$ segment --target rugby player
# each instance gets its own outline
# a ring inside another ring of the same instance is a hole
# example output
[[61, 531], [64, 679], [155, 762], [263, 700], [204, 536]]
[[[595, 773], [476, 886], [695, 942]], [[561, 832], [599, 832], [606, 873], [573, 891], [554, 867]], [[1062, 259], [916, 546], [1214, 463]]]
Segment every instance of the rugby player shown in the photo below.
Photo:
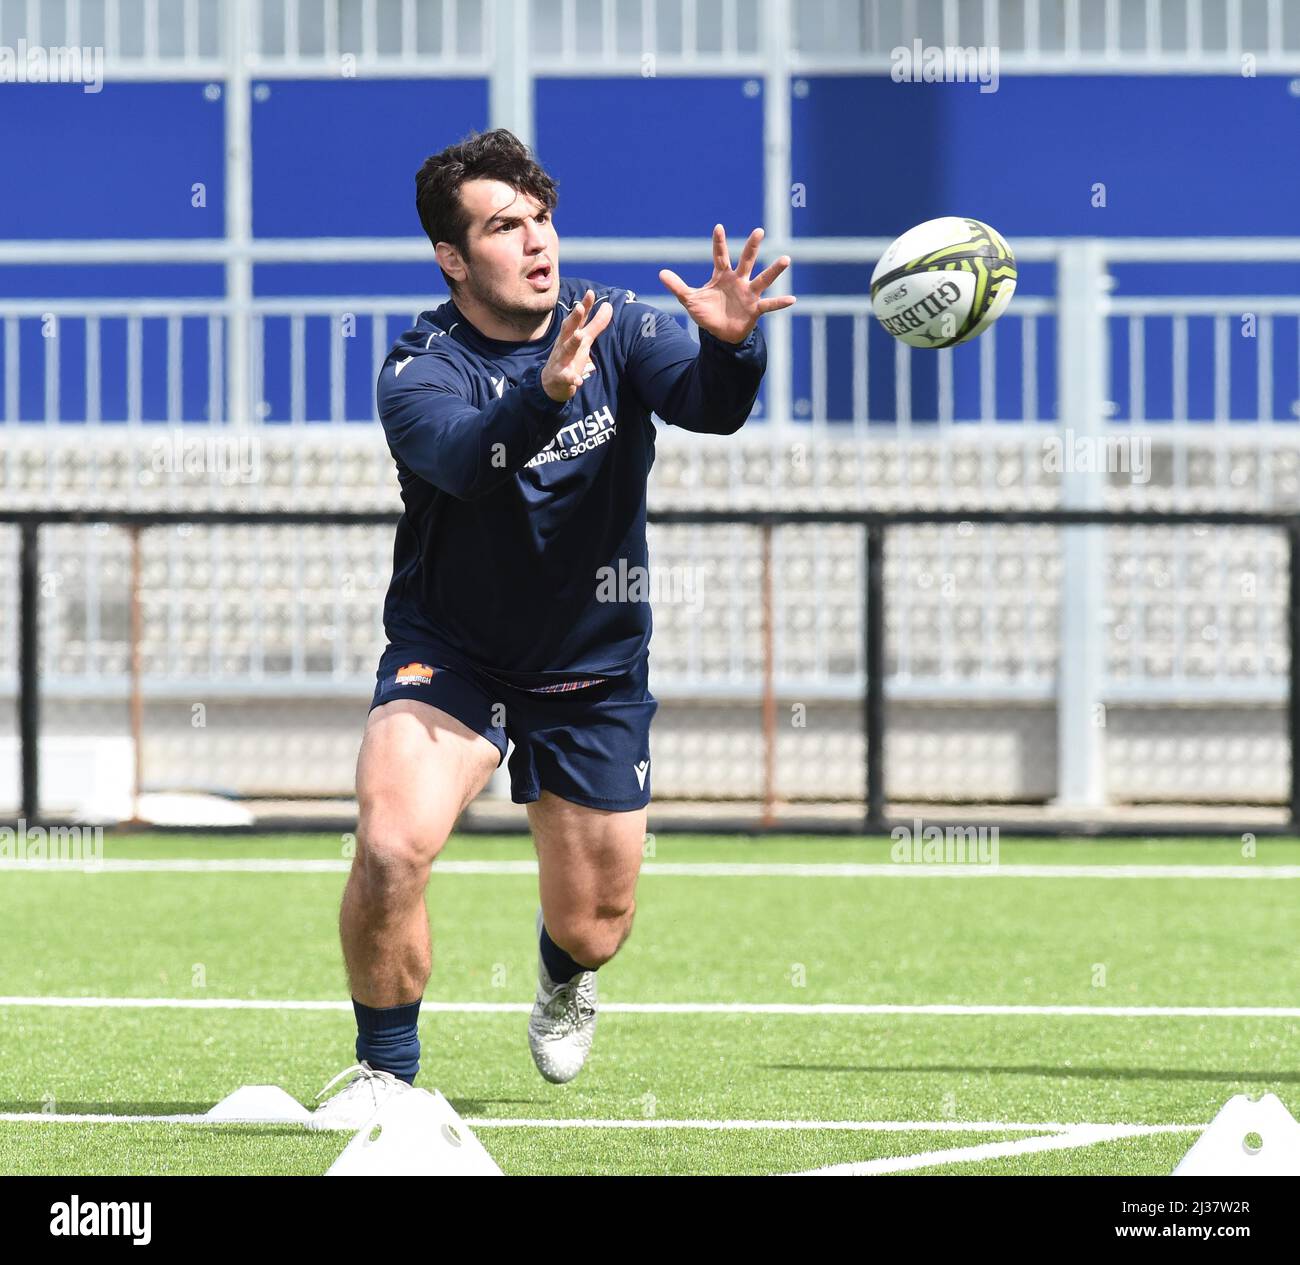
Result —
[[409, 1090], [419, 1067], [418, 1012], [432, 966], [425, 892], [431, 866], [459, 818], [515, 744], [509, 762], [512, 799], [525, 804], [539, 862], [538, 987], [528, 1027], [530, 1052], [542, 1077], [559, 1084], [577, 1076], [591, 1047], [597, 1015], [596, 971], [613, 958], [631, 930], [651, 790], [649, 729], [657, 704], [647, 687], [651, 610], [603, 580], [647, 567], [646, 486], [656, 447], [651, 415], [696, 433], [733, 434], [751, 413], [767, 361], [758, 317], [793, 305], [794, 296], [761, 297], [791, 262], [785, 255], [751, 278], [764, 231], [751, 232], [733, 269], [722, 224], [712, 232], [713, 276], [696, 288], [665, 268], [658, 277], [699, 328], [699, 348], [676, 322], [626, 289], [562, 275], [555, 183], [513, 133], [500, 129], [473, 136], [427, 159], [416, 176], [416, 207], [451, 295], [396, 342], [378, 375], [377, 402], [404, 501], [383, 617], [387, 636], [357, 767], [358, 840], [340, 914], [340, 933], [357, 1024], [356, 1061], [322, 1090], [346, 1082], [313, 1113], [316, 1127], [360, 1128], [389, 1097]]

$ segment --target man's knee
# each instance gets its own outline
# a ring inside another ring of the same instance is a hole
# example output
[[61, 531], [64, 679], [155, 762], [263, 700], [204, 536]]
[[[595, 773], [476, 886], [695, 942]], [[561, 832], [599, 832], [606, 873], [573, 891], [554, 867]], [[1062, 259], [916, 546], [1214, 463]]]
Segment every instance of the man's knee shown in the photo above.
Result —
[[418, 897], [427, 885], [431, 865], [445, 842], [445, 835], [397, 818], [381, 816], [369, 819], [363, 818], [357, 829], [357, 849], [353, 864], [353, 874], [365, 888], [367, 898], [385, 906], [399, 907]]
[[373, 887], [379, 896], [400, 895], [427, 883], [429, 868], [452, 831], [459, 814], [487, 782], [496, 766], [498, 753], [493, 744], [436, 707], [400, 699], [371, 711], [357, 766], [358, 829], [356, 857], [353, 868], [355, 880]]
[[630, 934], [635, 912], [635, 900], [629, 899], [625, 902], [597, 905], [595, 909], [584, 914], [580, 912], [559, 921], [554, 928], [547, 919], [546, 926], [551, 939], [577, 962], [587, 967], [596, 968], [611, 960]]

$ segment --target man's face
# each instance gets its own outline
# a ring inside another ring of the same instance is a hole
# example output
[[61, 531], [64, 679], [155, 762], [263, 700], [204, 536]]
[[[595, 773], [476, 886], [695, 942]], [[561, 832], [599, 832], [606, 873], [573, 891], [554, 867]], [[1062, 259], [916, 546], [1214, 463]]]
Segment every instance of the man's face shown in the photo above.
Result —
[[[446, 269], [456, 279], [462, 296], [466, 293], [504, 320], [528, 322], [553, 310], [558, 297], [558, 237], [549, 211], [531, 195], [521, 193], [498, 180], [471, 180], [461, 186], [460, 195], [470, 220], [467, 238], [468, 259], [456, 254], [460, 266]], [[451, 248], [439, 244], [439, 262], [448, 267], [442, 253]]]

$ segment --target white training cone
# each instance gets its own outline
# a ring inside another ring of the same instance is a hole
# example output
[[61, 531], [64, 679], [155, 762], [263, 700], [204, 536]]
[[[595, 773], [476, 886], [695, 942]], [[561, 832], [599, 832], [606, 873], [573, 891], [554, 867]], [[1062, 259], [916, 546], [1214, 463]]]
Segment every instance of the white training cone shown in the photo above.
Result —
[[1175, 1169], [1173, 1176], [1300, 1176], [1300, 1125], [1275, 1094], [1268, 1093], [1257, 1101], [1243, 1094], [1235, 1095], [1222, 1108]]
[[278, 1086], [243, 1086], [213, 1106], [205, 1115], [206, 1120], [260, 1123], [307, 1123], [311, 1114], [303, 1105]]
[[357, 1133], [325, 1175], [344, 1176], [476, 1176], [503, 1175], [502, 1171], [440, 1092], [421, 1090], [391, 1096], [369, 1123]]

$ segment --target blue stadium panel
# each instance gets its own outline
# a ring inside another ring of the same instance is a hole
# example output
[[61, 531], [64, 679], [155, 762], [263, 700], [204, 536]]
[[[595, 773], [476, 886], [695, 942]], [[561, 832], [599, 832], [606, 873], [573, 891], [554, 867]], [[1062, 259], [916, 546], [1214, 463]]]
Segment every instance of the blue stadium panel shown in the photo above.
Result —
[[204, 297], [220, 298], [225, 292], [225, 270], [222, 264], [89, 264], [78, 262], [69, 264], [53, 264], [0, 266], [0, 295], [13, 299], [56, 299]]
[[[352, 314], [345, 327], [327, 314], [308, 314], [303, 321], [304, 376], [301, 421], [308, 423], [327, 423], [333, 420], [332, 357], [339, 356], [342, 379], [338, 421], [369, 425], [375, 424], [375, 370], [372, 341], [375, 318], [370, 313]], [[292, 372], [292, 339], [290, 318], [278, 315], [266, 318], [263, 326], [265, 371], [262, 394], [265, 422], [272, 426], [293, 421]], [[411, 325], [407, 318], [391, 318], [385, 323], [384, 342], [387, 347]]]
[[[1022, 324], [1014, 301], [992, 333], [997, 348], [992, 420], [1019, 423], [1028, 407], [1034, 421], [1053, 421], [1056, 415], [1055, 319], [1049, 315], [1038, 318], [1035, 344], [1036, 400], [1025, 401], [1023, 380], [1024, 356]], [[831, 315], [826, 322], [826, 411], [831, 423], [849, 423], [853, 417], [852, 317]], [[898, 414], [895, 372], [897, 342], [869, 315], [867, 364], [868, 414], [873, 424], [893, 424]], [[792, 251], [791, 292], [797, 294], [868, 296], [871, 265], [799, 264], [797, 243]], [[979, 370], [980, 342], [990, 336], [988, 331], [978, 339], [953, 349], [953, 421], [962, 422], [980, 421], [981, 407]], [[936, 423], [939, 415], [938, 355], [924, 348], [910, 350], [911, 418], [915, 426]], [[812, 323], [796, 304], [791, 311], [795, 324], [792, 375], [794, 421], [810, 419], [812, 402]], [[1017, 294], [1050, 295], [1055, 292], [1052, 266], [1032, 263], [1022, 266]]]
[[1300, 421], [1300, 320], [1289, 314], [1273, 315], [1270, 359], [1261, 356], [1259, 317], [1251, 317], [1253, 325], [1243, 321], [1250, 313], [1236, 313], [1226, 316], [1226, 413], [1220, 418], [1216, 412], [1216, 375], [1223, 371], [1216, 363], [1215, 316], [1196, 314], [1186, 317], [1186, 374], [1184, 382], [1185, 419], [1175, 418], [1175, 320], [1169, 315], [1146, 316], [1141, 324], [1144, 343], [1143, 378], [1137, 391], [1132, 380], [1133, 334], [1127, 315], [1113, 316], [1108, 321], [1111, 352], [1111, 394], [1116, 422], [1135, 420], [1150, 425], [1179, 420], [1208, 424], [1218, 421], [1237, 426], [1262, 420], [1294, 424]]
[[[793, 210], [798, 235], [895, 235], [913, 224], [942, 214], [962, 214], [988, 221], [1008, 236], [1131, 236], [1288, 235], [1294, 233], [1300, 186], [1300, 113], [1287, 76], [1052, 76], [1003, 76], [995, 93], [981, 93], [977, 84], [898, 84], [886, 77], [811, 77], [806, 95], [792, 101], [793, 178], [807, 185], [807, 206]], [[1092, 206], [1093, 185], [1105, 184], [1106, 207]]]
[[[46, 337], [46, 324], [38, 317], [22, 317], [17, 328], [18, 359], [17, 421], [22, 424], [56, 421], [71, 425], [85, 424], [89, 416], [86, 396], [87, 324], [82, 316], [63, 316], [56, 322], [54, 337]], [[210, 328], [206, 316], [181, 317], [178, 328], [181, 363], [177, 416], [169, 419], [168, 330], [164, 317], [142, 317], [140, 332], [141, 368], [139, 387], [140, 420], [144, 423], [201, 424], [209, 422], [210, 383]], [[99, 345], [100, 363], [99, 422], [108, 427], [126, 422], [130, 411], [127, 321], [117, 315], [101, 318]], [[57, 414], [46, 411], [46, 356], [57, 353]], [[0, 355], [0, 399], [8, 392], [4, 359]]]
[[[220, 237], [224, 230], [224, 113], [222, 99], [209, 100], [199, 83], [107, 83], [99, 93], [84, 93], [82, 85], [5, 85], [0, 93], [0, 133], [5, 139], [9, 175], [0, 204], [0, 239], [87, 239]], [[203, 206], [194, 206], [196, 185], [202, 185]]]
[[412, 237], [421, 233], [414, 203], [414, 177], [425, 157], [488, 126], [488, 84], [480, 78], [437, 80], [377, 80], [279, 81], [254, 85], [252, 108], [253, 136], [254, 233], [263, 237], [381, 236]]
[[1115, 281], [1114, 294], [1119, 295], [1271, 295], [1292, 296], [1300, 292], [1300, 262], [1273, 260], [1262, 262], [1115, 262], [1108, 268]]
[[[1015, 244], [1016, 237], [1286, 235], [1294, 231], [1292, 208], [1300, 203], [1300, 164], [1277, 162], [1278, 145], [1292, 153], [1300, 140], [1295, 100], [1284, 77], [1003, 77], [995, 93], [980, 93], [976, 84], [896, 84], [887, 77], [810, 77], [806, 95], [792, 97], [793, 180], [804, 184], [806, 205], [793, 208], [795, 235], [892, 237], [914, 224], [942, 214], [965, 214], [991, 222]], [[1294, 292], [1295, 267], [1131, 264], [1115, 267], [1116, 294], [1178, 293], [1247, 294]], [[1172, 412], [1169, 320], [1148, 323], [1146, 416], [1166, 419]], [[1013, 365], [1019, 354], [1015, 301], [998, 328], [997, 417], [1018, 417], [1022, 409]], [[872, 334], [870, 365], [872, 416], [890, 421], [895, 415], [892, 349]], [[802, 288], [822, 293], [866, 293], [871, 267], [824, 267], [801, 272]], [[1256, 385], [1247, 377], [1251, 348], [1231, 344], [1230, 419], [1253, 416]], [[978, 342], [955, 350], [954, 406], [957, 419], [979, 416], [978, 375], [960, 368], [978, 356]], [[1055, 350], [1046, 340], [1051, 325], [1039, 321], [1039, 416], [1055, 416]], [[937, 362], [923, 354], [913, 354], [914, 420], [932, 418]], [[1115, 321], [1115, 417], [1127, 421], [1128, 328]], [[1209, 418], [1213, 412], [1211, 375], [1194, 373], [1187, 402], [1190, 417]], [[1188, 325], [1192, 364], [1212, 364], [1212, 321], [1204, 319]], [[1050, 267], [1025, 266], [1020, 293], [1052, 293]], [[795, 401], [811, 394], [809, 354], [796, 342]], [[828, 378], [828, 408], [832, 418], [849, 416], [846, 389]], [[1106, 207], [1093, 207], [1093, 185], [1105, 184]], [[1290, 408], [1275, 390], [1279, 415]]]
[[[110, 83], [99, 93], [85, 93], [80, 85], [6, 85], [0, 96], [0, 129], [8, 142], [10, 166], [24, 177], [10, 181], [0, 205], [0, 238], [39, 240], [221, 237], [224, 231], [224, 108], [219, 94], [212, 100], [198, 83]], [[210, 265], [78, 265], [16, 265], [0, 269], [0, 291], [14, 298], [65, 298], [165, 296], [219, 296], [224, 290], [224, 269]], [[74, 425], [85, 420], [86, 324], [77, 316], [61, 318], [57, 327], [59, 416]], [[19, 325], [18, 419], [23, 422], [46, 421], [45, 359], [55, 345], [43, 336], [42, 320], [25, 317]], [[126, 326], [119, 317], [102, 321], [102, 413], [107, 425], [126, 418]], [[208, 401], [206, 323], [187, 317], [181, 329], [186, 365], [180, 415], [182, 420], [205, 421]], [[141, 409], [145, 418], [166, 419], [166, 329], [163, 321], [146, 320], [142, 327]]]
[[537, 79], [535, 92], [536, 154], [560, 185], [556, 222], [561, 234], [598, 237], [703, 236], [706, 245], [715, 223], [721, 222], [734, 240], [763, 223], [763, 98], [757, 81], [735, 78], [685, 78], [673, 76], [647, 78]]
[[429, 243], [426, 260], [414, 262], [265, 263], [254, 266], [254, 292], [258, 297], [310, 296], [329, 298], [340, 296], [386, 296], [409, 295], [413, 311], [436, 305], [431, 296], [446, 297], [446, 286], [439, 271], [433, 249]]
[[[1018, 425], [1024, 419], [1039, 422], [1055, 420], [1055, 317], [1038, 316], [1036, 341], [1030, 345], [1037, 385], [1032, 399], [1026, 398], [1025, 347], [1020, 319], [1012, 311], [977, 339], [952, 349], [952, 421], [957, 424], [986, 421]], [[937, 424], [940, 416], [939, 352], [902, 345], [869, 316], [867, 326], [867, 415], [872, 426], [891, 425], [907, 410], [914, 428]], [[825, 421], [848, 425], [854, 420], [853, 369], [853, 318], [847, 315], [832, 315], [825, 318]], [[793, 344], [793, 417], [796, 422], [811, 420], [813, 409], [812, 366], [812, 321], [796, 317]], [[987, 419], [982, 416], [981, 355], [991, 341], [995, 348], [991, 412]], [[897, 365], [900, 354], [907, 363], [911, 390], [899, 399]]]

